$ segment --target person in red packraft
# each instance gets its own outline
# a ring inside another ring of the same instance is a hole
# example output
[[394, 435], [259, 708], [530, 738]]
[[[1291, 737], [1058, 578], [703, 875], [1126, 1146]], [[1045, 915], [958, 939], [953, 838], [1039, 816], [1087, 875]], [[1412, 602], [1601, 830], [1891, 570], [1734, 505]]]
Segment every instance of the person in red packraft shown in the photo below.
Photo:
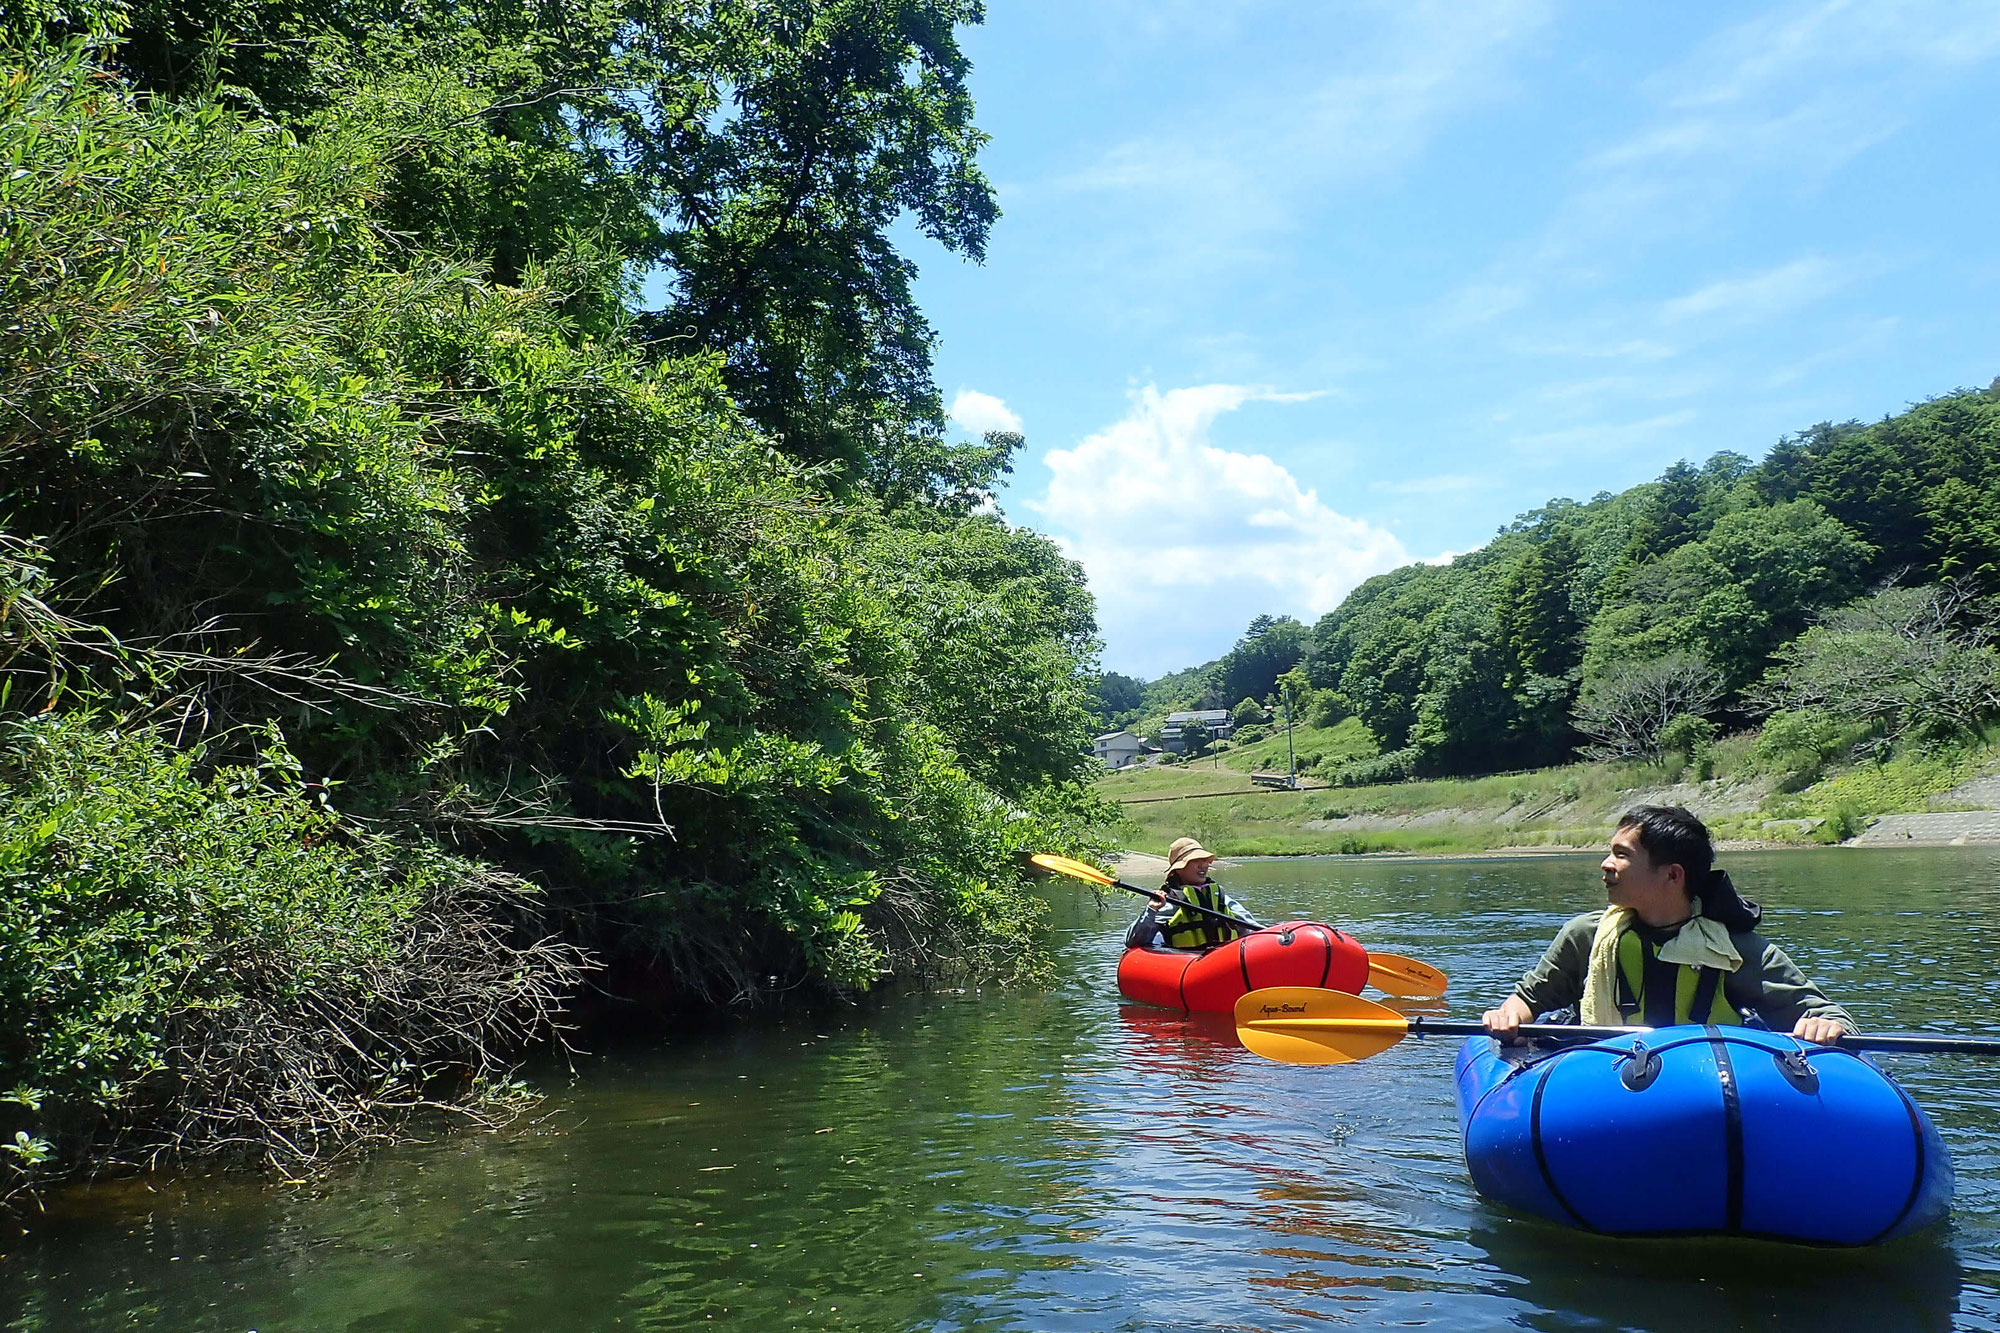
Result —
[[1132, 925], [1125, 940], [1125, 947], [1164, 947], [1202, 952], [1246, 935], [1249, 930], [1208, 914], [1168, 901], [1170, 896], [1197, 907], [1238, 917], [1254, 928], [1260, 925], [1249, 913], [1208, 879], [1215, 857], [1190, 836], [1177, 839], [1169, 848], [1169, 868], [1158, 898]]

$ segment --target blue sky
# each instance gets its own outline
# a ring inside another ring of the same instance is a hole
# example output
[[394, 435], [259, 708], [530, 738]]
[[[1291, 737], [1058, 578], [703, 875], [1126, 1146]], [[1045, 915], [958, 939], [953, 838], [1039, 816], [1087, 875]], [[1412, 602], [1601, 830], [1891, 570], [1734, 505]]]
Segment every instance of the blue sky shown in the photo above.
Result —
[[1368, 574], [1477, 547], [1513, 516], [1552, 498], [1620, 489], [1724, 448], [1759, 457], [1781, 436], [1822, 420], [1871, 419], [2000, 373], [2000, 163], [2000, 4], [1862, 3], [1635, 5], [1529, 0], [1285, 4], [1204, 0], [995, 0], [985, 25], [961, 32], [1002, 209], [983, 267], [914, 240], [919, 299], [941, 334], [936, 377], [966, 430], [1018, 425], [1029, 441], [999, 502], [1010, 520], [1051, 534], [1085, 565], [1098, 599], [1106, 668], [1149, 677], [1218, 656], [1259, 612], [1316, 618]]

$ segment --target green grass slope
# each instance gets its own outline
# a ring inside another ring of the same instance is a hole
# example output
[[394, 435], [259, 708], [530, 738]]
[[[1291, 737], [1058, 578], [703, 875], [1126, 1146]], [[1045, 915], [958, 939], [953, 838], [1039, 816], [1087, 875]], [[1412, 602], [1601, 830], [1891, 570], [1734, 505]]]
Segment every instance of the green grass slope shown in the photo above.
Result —
[[1876, 815], [1946, 808], [1937, 798], [2000, 761], [2000, 746], [1987, 744], [1838, 767], [1805, 783], [1800, 776], [1759, 770], [1748, 736], [1727, 739], [1716, 747], [1713, 775], [1703, 780], [1683, 763], [1581, 763], [1511, 774], [1293, 792], [1249, 788], [1245, 772], [1210, 762], [1109, 775], [1098, 790], [1123, 803], [1125, 846], [1158, 854], [1176, 837], [1192, 835], [1223, 856], [1244, 855], [1481, 852], [1509, 847], [1599, 847], [1623, 810], [1642, 801], [1687, 804], [1707, 821], [1719, 839], [1774, 844], [1820, 844], [1844, 840], [1863, 830]]

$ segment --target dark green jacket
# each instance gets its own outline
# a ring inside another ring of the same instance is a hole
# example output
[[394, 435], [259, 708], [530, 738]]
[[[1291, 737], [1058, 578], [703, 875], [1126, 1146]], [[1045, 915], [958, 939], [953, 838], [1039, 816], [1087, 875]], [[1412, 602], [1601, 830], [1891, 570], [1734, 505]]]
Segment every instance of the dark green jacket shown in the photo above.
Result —
[[[1731, 932], [1731, 942], [1743, 959], [1743, 965], [1723, 978], [1723, 996], [1740, 1014], [1756, 1013], [1773, 1031], [1790, 1032], [1802, 1016], [1837, 1018], [1851, 1031], [1860, 1030], [1854, 1019], [1806, 977], [1784, 951], [1754, 931]], [[1523, 976], [1514, 993], [1538, 1015], [1580, 1003], [1588, 970], [1590, 952], [1604, 908], [1574, 917], [1562, 928], [1537, 965]], [[1633, 930], [1656, 947], [1679, 934], [1679, 925], [1659, 930], [1635, 921]]]

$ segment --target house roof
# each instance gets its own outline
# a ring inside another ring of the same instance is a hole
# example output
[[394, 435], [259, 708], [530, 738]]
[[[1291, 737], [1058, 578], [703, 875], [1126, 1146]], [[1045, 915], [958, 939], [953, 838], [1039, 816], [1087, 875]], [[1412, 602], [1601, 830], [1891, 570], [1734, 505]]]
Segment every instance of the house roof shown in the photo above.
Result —
[[1218, 709], [1214, 710], [1199, 710], [1170, 713], [1164, 721], [1169, 724], [1178, 722], [1199, 721], [1205, 722], [1226, 721], [1230, 715], [1228, 710]]

